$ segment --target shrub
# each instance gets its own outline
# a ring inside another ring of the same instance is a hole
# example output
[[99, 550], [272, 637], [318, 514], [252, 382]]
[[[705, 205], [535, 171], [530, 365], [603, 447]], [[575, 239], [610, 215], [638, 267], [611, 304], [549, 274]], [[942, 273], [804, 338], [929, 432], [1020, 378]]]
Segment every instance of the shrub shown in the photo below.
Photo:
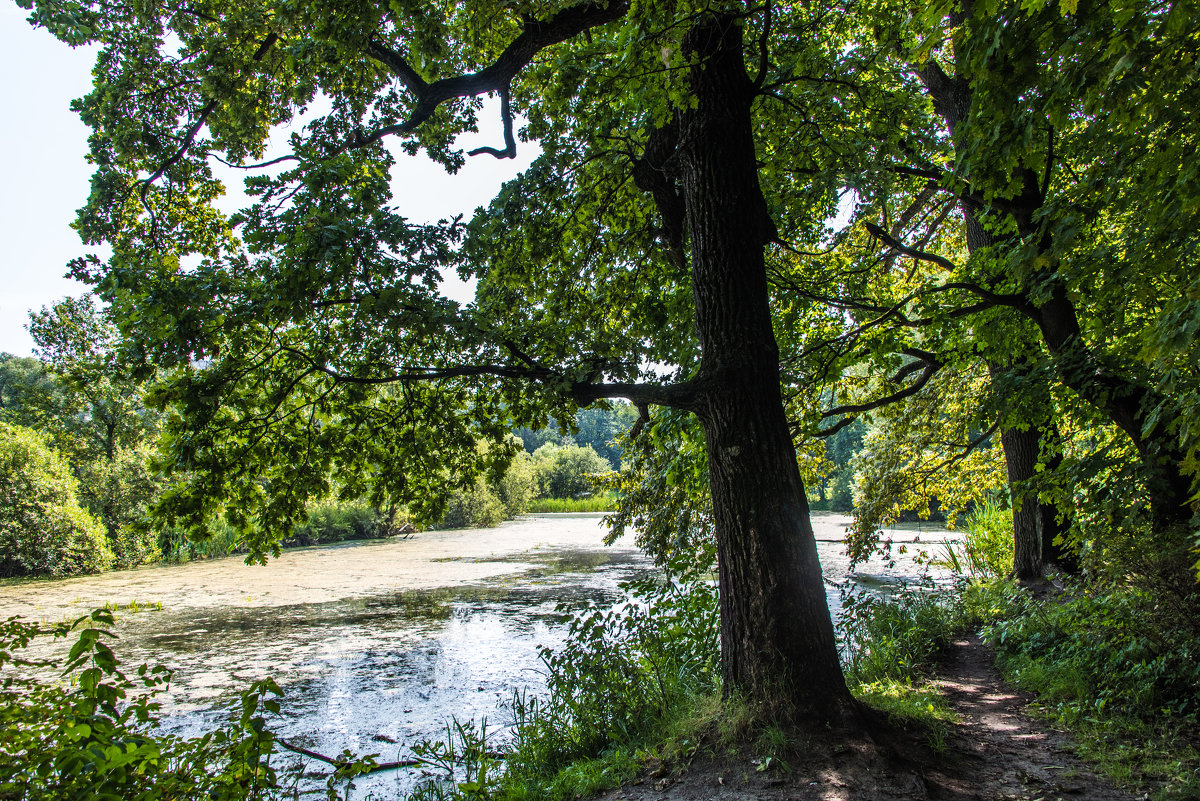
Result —
[[938, 564], [979, 579], [1000, 578], [1008, 575], [1012, 572], [1014, 561], [1014, 535], [1012, 511], [989, 501], [975, 507], [966, 518], [966, 532], [958, 548], [951, 544], [945, 545], [945, 557], [938, 560]]
[[[267, 726], [267, 715], [279, 712], [280, 687], [270, 678], [253, 683], [243, 693], [230, 721], [195, 738], [160, 733], [157, 695], [165, 690], [172, 675], [165, 667], [140, 665], [134, 678], [126, 677], [111, 647], [113, 618], [109, 610], [99, 609], [69, 625], [40, 626], [15, 619], [0, 622], [0, 798], [16, 800], [59, 799], [66, 801], [157, 801], [161, 799], [208, 799], [212, 801], [262, 801], [293, 797], [304, 765], [279, 766], [279, 741]], [[49, 637], [75, 639], [64, 664], [53, 660], [23, 658], [21, 652], [34, 638]], [[325, 798], [344, 799], [338, 787], [373, 764], [368, 760], [348, 760], [327, 779]], [[42, 680], [40, 673], [52, 673], [54, 678]], [[58, 680], [59, 671], [70, 681]]]
[[505, 519], [505, 506], [489, 487], [481, 476], [472, 484], [454, 494], [449, 501], [440, 526], [447, 528], [486, 527], [496, 526]]
[[150, 448], [145, 442], [133, 447], [118, 447], [113, 459], [86, 460], [76, 467], [80, 477], [80, 501], [105, 527], [115, 559], [115, 567], [130, 567], [158, 561], [163, 557], [157, 539], [147, 521], [147, 510], [161, 492], [162, 480], [150, 468]]
[[51, 449], [40, 435], [26, 428], [0, 423], [0, 576], [41, 575], [58, 576], [98, 572], [109, 566], [113, 560], [102, 525], [78, 505], [77, 484], [64, 458]]
[[719, 686], [717, 601], [715, 585], [693, 577], [663, 581], [654, 575], [622, 585], [627, 597], [613, 609], [590, 604], [585, 610], [559, 608], [572, 614], [567, 643], [558, 651], [543, 649], [542, 658], [547, 668], [548, 698], [544, 701], [516, 699], [517, 728], [508, 764], [511, 779], [534, 783], [549, 779], [573, 760], [589, 757], [608, 749], [637, 746], [686, 704], [686, 699], [714, 691]]
[[1064, 715], [1089, 716], [1102, 709], [1126, 715], [1157, 718], [1184, 717], [1194, 720], [1200, 716], [1200, 653], [1197, 646], [1200, 629], [1200, 598], [1194, 597], [1184, 606], [1163, 603], [1166, 599], [1137, 586], [1071, 587], [1072, 593], [1060, 600], [1044, 601], [1009, 589], [1007, 584], [990, 585], [988, 597], [999, 619], [986, 629], [997, 650], [999, 664], [1016, 683], [1040, 693]]
[[523, 452], [517, 454], [495, 487], [495, 493], [503, 507], [505, 518], [512, 518], [527, 511], [537, 489], [534, 467], [531, 457]]
[[848, 682], [852, 685], [891, 681], [909, 683], [921, 678], [932, 668], [935, 656], [965, 627], [966, 620], [963, 606], [953, 593], [935, 590], [928, 585], [917, 585], [889, 598], [881, 597], [865, 591], [844, 590], [838, 623], [843, 635], [843, 659]]
[[311, 509], [307, 521], [295, 529], [292, 537], [285, 541], [285, 545], [310, 545], [341, 542], [349, 540], [375, 538], [385, 536], [387, 524], [382, 515], [370, 505], [361, 503], [332, 502], [318, 505]]
[[594, 477], [611, 472], [611, 465], [589, 446], [561, 445], [550, 443], [538, 448], [533, 457], [539, 497], [568, 498], [589, 494], [594, 490]]

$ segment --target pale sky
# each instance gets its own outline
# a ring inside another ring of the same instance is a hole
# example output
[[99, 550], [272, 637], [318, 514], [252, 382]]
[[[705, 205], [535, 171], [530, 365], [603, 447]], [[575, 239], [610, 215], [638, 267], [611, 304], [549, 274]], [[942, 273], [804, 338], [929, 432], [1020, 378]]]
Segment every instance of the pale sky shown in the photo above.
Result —
[[[94, 247], [84, 247], [70, 225], [89, 192], [90, 165], [86, 163], [88, 130], [68, 108], [72, 99], [90, 92], [95, 48], [71, 49], [40, 29], [35, 31], [25, 21], [26, 12], [8, 0], [0, 0], [0, 151], [0, 329], [0, 352], [31, 356], [33, 344], [25, 327], [30, 309], [39, 309], [65, 296], [81, 294], [86, 288], [64, 277], [68, 260], [90, 252], [105, 253]], [[470, 212], [492, 198], [502, 182], [514, 176], [537, 155], [537, 146], [519, 142], [517, 160], [498, 160], [486, 155], [468, 158], [466, 166], [453, 177], [421, 155], [412, 159], [401, 153], [393, 178], [396, 207], [413, 221], [423, 222]], [[467, 148], [484, 144], [503, 148], [495, 106], [481, 113], [481, 123], [493, 123], [480, 134], [462, 138], [460, 144]], [[445, 291], [460, 298], [469, 293], [455, 278]]]

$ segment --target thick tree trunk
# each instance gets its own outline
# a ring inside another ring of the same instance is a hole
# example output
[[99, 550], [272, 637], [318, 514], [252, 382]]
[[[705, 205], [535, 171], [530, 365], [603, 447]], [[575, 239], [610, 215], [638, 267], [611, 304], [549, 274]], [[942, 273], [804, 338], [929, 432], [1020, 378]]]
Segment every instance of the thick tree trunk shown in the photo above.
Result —
[[842, 675], [806, 501], [781, 397], [777, 347], [772, 328], [763, 250], [775, 235], [758, 182], [751, 119], [753, 88], [744, 69], [740, 27], [731, 19], [717, 16], [698, 24], [685, 36], [684, 49], [701, 57], [689, 80], [699, 106], [683, 114], [679, 174], [690, 240], [697, 327], [702, 349], [696, 410], [705, 430], [718, 550], [722, 661], [725, 686], [794, 719], [838, 718], [854, 706]]
[[[1193, 515], [1190, 500], [1190, 479], [1183, 471], [1184, 457], [1176, 438], [1168, 428], [1175, 414], [1171, 403], [1149, 387], [1116, 373], [1101, 363], [1084, 342], [1075, 307], [1061, 281], [1037, 272], [1031, 279], [1051, 284], [1050, 299], [1039, 306], [1031, 307], [1030, 316], [1039, 328], [1050, 352], [1058, 358], [1064, 383], [1086, 401], [1105, 412], [1114, 423], [1130, 437], [1141, 459], [1154, 527], [1163, 530], [1187, 523]], [[1160, 406], [1168, 410], [1157, 422], [1151, 422], [1151, 416]]]
[[[1070, 526], [1070, 520], [1061, 509], [1052, 504], [1039, 504], [1039, 524], [1041, 528], [1042, 560], [1044, 565], [1054, 565], [1064, 572], [1072, 575], [1080, 570], [1077, 555], [1058, 539], [1066, 534]], [[1043, 442], [1048, 444], [1051, 455], [1045, 462], [1046, 471], [1052, 473], [1057, 470], [1062, 460], [1058, 446], [1060, 435], [1057, 427], [1052, 422], [1042, 434]]]

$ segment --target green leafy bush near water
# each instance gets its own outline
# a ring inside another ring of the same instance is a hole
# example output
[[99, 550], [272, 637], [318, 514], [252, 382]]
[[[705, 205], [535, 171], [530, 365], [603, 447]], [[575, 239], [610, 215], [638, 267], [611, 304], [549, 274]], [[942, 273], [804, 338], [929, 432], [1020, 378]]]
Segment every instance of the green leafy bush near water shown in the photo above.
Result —
[[[272, 801], [298, 797], [301, 776], [311, 777], [311, 767], [284, 753], [268, 724], [268, 716], [279, 712], [281, 689], [269, 678], [251, 684], [243, 691], [228, 720], [197, 737], [179, 737], [158, 731], [161, 704], [157, 699], [171, 681], [171, 671], [161, 666], [140, 665], [134, 678], [125, 674], [112, 647], [114, 617], [108, 609], [97, 609], [71, 624], [39, 625], [12, 619], [0, 623], [0, 798], [10, 801], [155, 801], [205, 799], [209, 801]], [[347, 760], [328, 772], [324, 797], [332, 801], [348, 797], [348, 780], [374, 766], [373, 758]], [[65, 659], [27, 657], [24, 650], [37, 639], [73, 642]]]
[[954, 638], [961, 635], [967, 623], [967, 613], [956, 590], [922, 583], [904, 589], [892, 597], [882, 597], [845, 586], [842, 595], [842, 611], [837, 621], [842, 634], [843, 665], [847, 684], [856, 697], [897, 720], [914, 721], [925, 726], [933, 744], [940, 747], [944, 741], [945, 725], [955, 717], [944, 699], [927, 681], [935, 671], [937, 658]]
[[445, 528], [490, 527], [496, 526], [505, 519], [505, 508], [497, 495], [482, 477], [467, 487], [456, 492], [449, 501], [440, 525]]
[[559, 651], [542, 651], [549, 689], [544, 699], [518, 694], [513, 703], [516, 725], [503, 765], [487, 759], [493, 748], [486, 743], [486, 725], [453, 724], [443, 740], [427, 742], [415, 749], [424, 764], [435, 776], [409, 796], [411, 801], [475, 801], [480, 798], [501, 801], [561, 801], [582, 797], [636, 776], [649, 753], [687, 729], [685, 720], [695, 707], [719, 693], [718, 641], [716, 588], [696, 574], [670, 581], [654, 575], [624, 584], [625, 599], [612, 607], [589, 603], [584, 609], [559, 608], [571, 614], [568, 641]]
[[611, 511], [615, 502], [614, 494], [609, 492], [595, 493], [600, 478], [612, 472], [609, 463], [590, 447], [550, 442], [541, 446], [532, 454], [518, 453], [500, 478], [491, 480], [480, 475], [473, 483], [453, 491], [448, 500], [440, 525], [446, 528], [489, 527], [526, 512], [564, 512]]
[[60, 576], [100, 572], [112, 563], [113, 555], [107, 543], [103, 526], [79, 505], [77, 483], [66, 461], [48, 445], [44, 437], [25, 427], [0, 423], [0, 576], [29, 575]]
[[[16, 801], [43, 799], [118, 801], [184, 798], [233, 799], [269, 798], [279, 778], [270, 761], [274, 738], [263, 730], [260, 708], [274, 708], [269, 696], [279, 690], [269, 681], [243, 694], [241, 713], [234, 722], [193, 740], [156, 733], [157, 695], [164, 690], [171, 675], [163, 668], [140, 668], [133, 680], [123, 674], [108, 643], [113, 617], [105, 610], [97, 610], [73, 624], [43, 627], [12, 620], [0, 624], [0, 699], [0, 798]], [[76, 638], [65, 664], [19, 658], [20, 649], [37, 637]], [[63, 674], [73, 680], [68, 684], [34, 678], [36, 670]]]
[[340, 502], [334, 501], [316, 506], [309, 514], [307, 521], [296, 529], [291, 537], [284, 542], [289, 545], [307, 545], [328, 544], [354, 540], [381, 538], [394, 535], [409, 523], [408, 516], [395, 510], [380, 510], [362, 502]]
[[595, 478], [611, 471], [612, 466], [589, 446], [565, 445], [547, 443], [536, 450], [532, 456], [538, 498], [575, 498], [589, 495], [595, 490]]
[[965, 574], [978, 579], [1003, 578], [1012, 572], [1014, 561], [1014, 540], [1013, 517], [1011, 508], [1003, 508], [989, 500], [975, 507], [966, 517], [964, 535], [958, 543], [947, 543], [939, 563], [959, 574]]
[[530, 500], [536, 493], [537, 483], [533, 461], [527, 453], [521, 451], [516, 453], [500, 476], [479, 476], [472, 482], [453, 491], [448, 498], [439, 526], [445, 528], [491, 527], [527, 511]]

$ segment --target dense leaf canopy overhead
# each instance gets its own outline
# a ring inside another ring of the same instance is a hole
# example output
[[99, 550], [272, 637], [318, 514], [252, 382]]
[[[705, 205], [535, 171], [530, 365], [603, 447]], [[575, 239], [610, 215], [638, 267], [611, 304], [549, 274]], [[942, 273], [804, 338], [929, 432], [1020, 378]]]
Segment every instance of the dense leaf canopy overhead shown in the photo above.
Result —
[[[168, 370], [157, 401], [170, 408], [168, 466], [190, 477], [163, 504], [168, 516], [198, 520], [223, 506], [248, 526], [257, 554], [337, 475], [344, 491], [430, 506], [447, 479], [471, 481], [480, 466], [475, 442], [609, 396], [690, 409], [704, 353], [695, 325], [694, 224], [686, 222], [677, 169], [701, 54], [685, 40], [698, 21], [718, 16], [740, 25], [764, 212], [772, 311], [794, 432], [816, 431], [924, 391], [937, 371], [990, 376], [964, 421], [964, 440], [995, 427], [1041, 426], [1050, 413], [1020, 398], [1080, 398], [1131, 438], [1153, 484], [1196, 473], [1200, 298], [1197, 264], [1197, 13], [1189, 2], [939, 2], [914, 10], [887, 0], [839, 3], [548, 2], [123, 3], [34, 2], [33, 19], [67, 42], [99, 41], [95, 91], [77, 106], [92, 129], [93, 190], [78, 227], [86, 240], [111, 244], [110, 260], [82, 259], [73, 266], [112, 304], [137, 358]], [[541, 156], [470, 220], [413, 223], [395, 212], [394, 193], [420, 193], [396, 169], [396, 152], [422, 150], [454, 172], [468, 158], [493, 158], [536, 146]], [[454, 141], [485, 113], [499, 113], [504, 129], [494, 145], [464, 155]], [[252, 204], [231, 216], [220, 211], [221, 181], [244, 172]], [[438, 283], [450, 270], [479, 281], [475, 302], [463, 306], [441, 295]], [[828, 230], [841, 198], [855, 202], [850, 226]], [[960, 212], [986, 233], [971, 248]]]

